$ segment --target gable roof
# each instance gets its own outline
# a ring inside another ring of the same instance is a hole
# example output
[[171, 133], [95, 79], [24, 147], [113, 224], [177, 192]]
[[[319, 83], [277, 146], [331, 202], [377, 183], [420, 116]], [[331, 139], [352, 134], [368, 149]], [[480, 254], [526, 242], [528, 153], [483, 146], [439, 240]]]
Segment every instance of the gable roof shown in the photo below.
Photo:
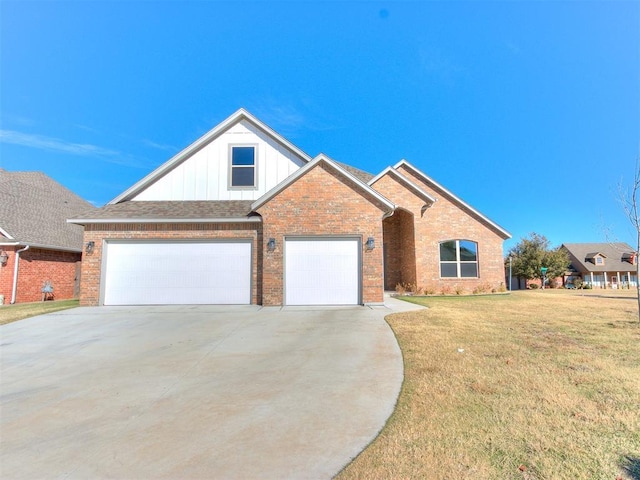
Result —
[[408, 189], [421, 198], [426, 201], [430, 204], [434, 203], [438, 200], [432, 196], [410, 180], [396, 170], [390, 167], [388, 167], [379, 174], [373, 178], [369, 180], [367, 184], [371, 186], [384, 176], [387, 175], [391, 176]]
[[510, 233], [468, 204], [431, 178], [418, 169], [407, 161], [402, 159], [392, 167], [397, 170], [399, 167], [404, 166], [412, 171], [420, 178], [438, 190], [439, 190], [446, 196], [463, 208], [471, 212], [499, 233], [503, 238], [507, 239], [512, 237]]
[[344, 168], [337, 162], [331, 159], [324, 154], [320, 154], [311, 161], [296, 171], [275, 187], [253, 203], [251, 207], [253, 211], [266, 203], [293, 183], [311, 169], [321, 163], [336, 171], [351, 181], [361, 190], [365, 193], [373, 197], [387, 207], [391, 212], [395, 209], [395, 205], [378, 192]]
[[261, 218], [257, 216], [250, 216], [252, 201], [229, 200], [225, 201], [127, 201], [116, 204], [109, 204], [100, 209], [80, 215], [68, 220], [68, 222], [83, 225], [91, 223], [221, 223], [260, 222]]
[[115, 204], [130, 199], [167, 173], [175, 168], [205, 146], [210, 143], [230, 128], [243, 120], [246, 120], [262, 131], [275, 141], [293, 152], [306, 162], [310, 161], [311, 157], [244, 109], [242, 107], [233, 114], [197, 140], [164, 163], [124, 192], [109, 202], [109, 204]]
[[0, 168], [0, 232], [4, 238], [0, 239], [1, 244], [28, 245], [38, 247], [81, 252], [83, 240], [83, 229], [79, 226], [67, 224], [66, 219], [83, 211], [92, 211], [96, 208], [42, 172], [10, 172]]
[[[589, 272], [627, 272], [636, 270], [636, 266], [625, 260], [629, 258], [634, 249], [626, 243], [622, 242], [615, 243], [569, 243], [560, 245], [570, 254], [571, 266], [577, 271], [582, 273]], [[599, 255], [606, 258], [606, 263], [598, 265], [594, 262], [588, 261]]]

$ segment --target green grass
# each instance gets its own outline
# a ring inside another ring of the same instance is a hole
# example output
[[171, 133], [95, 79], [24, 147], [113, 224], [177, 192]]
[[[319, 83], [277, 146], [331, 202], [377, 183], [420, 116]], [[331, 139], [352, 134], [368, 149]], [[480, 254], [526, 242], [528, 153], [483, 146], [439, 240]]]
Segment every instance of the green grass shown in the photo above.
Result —
[[78, 300], [63, 300], [57, 301], [38, 302], [9, 305], [4, 305], [0, 306], [0, 325], [2, 325], [34, 316], [76, 307], [80, 304]]
[[640, 330], [635, 292], [572, 292], [545, 290], [491, 296], [463, 297], [411, 297], [411, 301], [428, 305], [428, 310], [390, 315], [387, 319], [395, 333], [404, 356], [405, 379], [395, 412], [377, 439], [339, 475], [339, 479], [392, 479], [415, 478], [438, 479], [640, 479]]

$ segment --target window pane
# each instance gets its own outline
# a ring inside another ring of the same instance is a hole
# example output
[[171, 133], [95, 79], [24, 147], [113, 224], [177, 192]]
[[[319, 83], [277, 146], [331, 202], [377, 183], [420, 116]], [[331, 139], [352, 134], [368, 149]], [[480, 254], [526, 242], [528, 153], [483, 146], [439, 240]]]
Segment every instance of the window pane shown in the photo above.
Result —
[[254, 168], [250, 167], [237, 167], [232, 169], [232, 186], [236, 187], [239, 186], [254, 186]]
[[461, 277], [477, 277], [477, 263], [461, 263]]
[[232, 165], [254, 165], [254, 147], [232, 147]]
[[441, 263], [441, 277], [457, 277], [457, 264], [455, 263]]
[[477, 244], [474, 242], [462, 240], [460, 242], [460, 261], [477, 261]]
[[440, 243], [440, 261], [457, 261], [456, 254], [456, 241], [448, 241]]

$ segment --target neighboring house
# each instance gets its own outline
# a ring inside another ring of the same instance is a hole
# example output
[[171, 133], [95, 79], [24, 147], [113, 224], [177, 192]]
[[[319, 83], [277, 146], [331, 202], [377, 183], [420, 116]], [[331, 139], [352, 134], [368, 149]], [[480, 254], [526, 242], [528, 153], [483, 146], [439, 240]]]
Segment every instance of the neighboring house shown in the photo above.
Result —
[[43, 283], [48, 282], [54, 290], [48, 298], [63, 299], [78, 298], [80, 266], [84, 230], [80, 226], [67, 223], [66, 219], [83, 211], [87, 213], [93, 206], [41, 172], [12, 172], [0, 169], [0, 295], [5, 303], [17, 303], [43, 300]]
[[470, 292], [477, 287], [499, 289], [505, 280], [501, 246], [509, 233], [403, 159], [375, 176], [320, 155], [312, 158], [243, 109], [240, 110], [99, 210], [69, 218], [69, 222], [85, 226], [84, 242], [94, 250], [83, 257], [81, 299], [82, 305], [177, 304], [260, 304], [264, 305], [383, 304], [385, 289], [393, 290], [399, 282], [450, 291], [456, 288]]
[[567, 251], [571, 262], [571, 266], [564, 279], [564, 283], [572, 284], [575, 278], [581, 278], [584, 283], [590, 285], [594, 288], [620, 288], [637, 287], [638, 283], [637, 274], [637, 252], [629, 245], [625, 243], [571, 243], [560, 246]]

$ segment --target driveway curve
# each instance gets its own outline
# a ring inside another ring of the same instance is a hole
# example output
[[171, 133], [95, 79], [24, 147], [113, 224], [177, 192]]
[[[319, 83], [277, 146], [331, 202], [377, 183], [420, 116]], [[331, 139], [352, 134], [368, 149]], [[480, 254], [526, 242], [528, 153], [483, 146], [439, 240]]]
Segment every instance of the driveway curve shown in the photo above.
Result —
[[383, 317], [391, 312], [415, 307], [390, 298], [385, 307], [321, 308], [280, 308], [204, 306], [156, 307], [82, 307], [28, 319], [0, 327], [1, 392], [0, 403], [0, 478], [129, 478], [330, 479], [376, 437], [394, 408], [403, 378], [402, 356], [394, 336]]

